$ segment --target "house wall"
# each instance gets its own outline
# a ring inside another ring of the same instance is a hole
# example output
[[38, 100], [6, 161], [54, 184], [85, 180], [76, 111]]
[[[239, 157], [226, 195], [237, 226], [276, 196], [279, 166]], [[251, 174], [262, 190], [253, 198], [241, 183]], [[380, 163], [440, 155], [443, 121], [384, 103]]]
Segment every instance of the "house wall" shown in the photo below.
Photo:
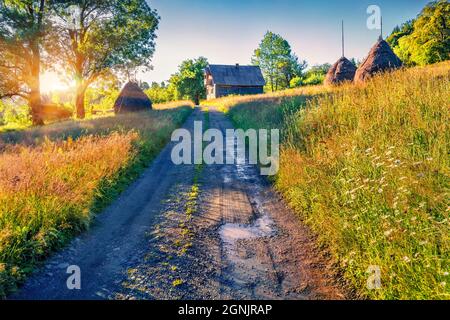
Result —
[[215, 87], [212, 94], [209, 94], [209, 90], [208, 93], [208, 99], [218, 98], [221, 97], [231, 95], [248, 95], [261, 94], [265, 91], [264, 90], [262, 86], [251, 87], [243, 86], [223, 86], [215, 85]]
[[215, 89], [215, 85], [209, 84], [210, 85], [206, 85], [206, 92], [207, 100], [210, 100], [216, 98]]

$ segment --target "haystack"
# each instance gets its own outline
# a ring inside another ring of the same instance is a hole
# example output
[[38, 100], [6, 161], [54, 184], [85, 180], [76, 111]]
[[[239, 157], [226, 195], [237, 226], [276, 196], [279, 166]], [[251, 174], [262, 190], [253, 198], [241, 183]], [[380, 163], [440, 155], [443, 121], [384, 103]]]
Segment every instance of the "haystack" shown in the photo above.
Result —
[[365, 81], [371, 77], [376, 74], [393, 70], [400, 68], [402, 66], [402, 62], [395, 54], [392, 50], [387, 42], [380, 38], [378, 42], [373, 46], [364, 62], [361, 65], [356, 72], [355, 77], [355, 81], [356, 83]]
[[336, 85], [346, 81], [353, 81], [355, 75], [356, 69], [355, 65], [345, 57], [341, 57], [332, 67], [328, 72], [325, 79], [324, 84], [327, 85]]
[[148, 110], [152, 109], [152, 102], [148, 97], [142, 90], [137, 83], [133, 82], [128, 82], [122, 90], [114, 105], [114, 110], [116, 114], [126, 113], [131, 112], [136, 112]]

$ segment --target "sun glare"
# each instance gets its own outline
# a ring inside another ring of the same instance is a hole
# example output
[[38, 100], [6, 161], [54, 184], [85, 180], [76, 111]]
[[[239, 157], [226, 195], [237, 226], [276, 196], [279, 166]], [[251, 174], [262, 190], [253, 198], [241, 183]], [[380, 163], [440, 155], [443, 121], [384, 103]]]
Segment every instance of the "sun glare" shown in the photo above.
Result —
[[66, 90], [70, 88], [70, 85], [59, 77], [57, 73], [53, 72], [46, 72], [40, 75], [41, 82], [41, 92], [43, 93], [47, 93]]

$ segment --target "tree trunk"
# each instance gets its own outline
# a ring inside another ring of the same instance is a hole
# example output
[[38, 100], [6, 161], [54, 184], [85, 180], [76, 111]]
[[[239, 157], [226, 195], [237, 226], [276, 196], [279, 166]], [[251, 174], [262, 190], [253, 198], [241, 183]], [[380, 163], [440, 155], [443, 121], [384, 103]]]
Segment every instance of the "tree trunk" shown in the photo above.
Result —
[[42, 105], [39, 90], [33, 89], [31, 89], [30, 96], [28, 100], [33, 125], [37, 126], [41, 126], [45, 124], [44, 123], [42, 111]]
[[78, 119], [84, 119], [85, 117], [85, 99], [86, 85], [82, 82], [81, 82], [77, 84], [76, 97], [76, 115]]
[[31, 113], [32, 121], [33, 125], [42, 125], [44, 124], [42, 112], [42, 105], [40, 91], [40, 54], [39, 47], [37, 42], [33, 42], [31, 45], [32, 56], [31, 57], [31, 74], [29, 86], [30, 86], [29, 105]]

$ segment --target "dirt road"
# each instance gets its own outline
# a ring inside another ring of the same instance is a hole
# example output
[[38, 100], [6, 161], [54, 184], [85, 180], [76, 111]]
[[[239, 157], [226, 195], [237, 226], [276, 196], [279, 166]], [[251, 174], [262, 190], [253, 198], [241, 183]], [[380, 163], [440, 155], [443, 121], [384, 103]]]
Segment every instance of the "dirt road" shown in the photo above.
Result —
[[[255, 167], [250, 165], [173, 165], [171, 158], [172, 143], [165, 148], [147, 171], [114, 203], [96, 219], [96, 223], [89, 232], [74, 240], [70, 246], [49, 260], [47, 264], [32, 276], [12, 299], [341, 299], [346, 297], [329, 261], [316, 246], [314, 238], [287, 207]], [[185, 128], [192, 132], [195, 120], [203, 120], [209, 115], [209, 127], [224, 131], [232, 126], [228, 119], [219, 111], [211, 110], [208, 114], [198, 108], [185, 124]], [[69, 276], [66, 272], [69, 265], [78, 265], [81, 271], [81, 290], [68, 290], [66, 283]]]

